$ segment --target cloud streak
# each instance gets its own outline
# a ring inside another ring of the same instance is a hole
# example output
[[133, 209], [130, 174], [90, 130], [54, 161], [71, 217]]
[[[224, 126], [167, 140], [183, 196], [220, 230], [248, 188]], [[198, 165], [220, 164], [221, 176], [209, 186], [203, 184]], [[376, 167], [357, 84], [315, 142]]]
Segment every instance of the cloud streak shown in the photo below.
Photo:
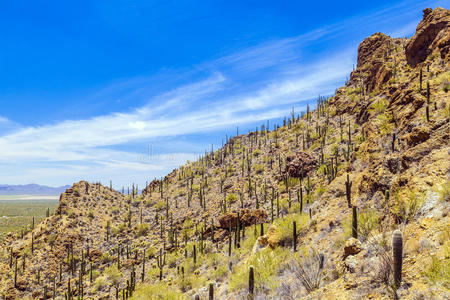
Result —
[[[55, 124], [36, 127], [14, 127], [15, 130], [1, 131], [3, 125], [11, 122], [0, 115], [0, 148], [2, 152], [0, 159], [0, 176], [2, 183], [26, 183], [44, 178], [39, 183], [58, 185], [81, 179], [121, 182], [132, 180], [141, 184], [147, 179], [160, 176], [188, 160], [193, 160], [204, 150], [203, 145], [196, 151], [168, 151], [150, 159], [138, 151], [126, 148], [126, 144], [141, 144], [163, 139], [170, 145], [171, 141], [195, 134], [203, 134], [237, 126], [243, 126], [287, 115], [290, 108], [295, 105], [296, 111], [304, 110], [307, 101], [320, 95], [329, 94], [342, 84], [352, 67], [356, 53], [354, 41], [345, 47], [337, 47], [331, 50], [325, 47], [328, 40], [337, 39], [351, 30], [353, 25], [361, 21], [362, 16], [339, 23], [325, 26], [295, 37], [270, 41], [200, 65], [187, 72], [187, 81], [163, 92], [150, 94], [152, 79], [143, 77], [126, 79], [93, 94], [92, 99], [111, 96], [120, 91], [127, 90], [123, 97], [140, 97], [144, 104], [126, 112], [117, 112], [81, 120], [68, 120]], [[308, 46], [323, 47], [323, 54], [311, 54], [312, 59], [306, 59]], [[365, 21], [374, 23], [380, 21], [381, 13], [375, 13], [370, 16], [364, 16]], [[400, 28], [393, 28], [391, 32], [404, 33], [411, 32], [411, 25]], [[183, 74], [176, 74], [182, 79]]]

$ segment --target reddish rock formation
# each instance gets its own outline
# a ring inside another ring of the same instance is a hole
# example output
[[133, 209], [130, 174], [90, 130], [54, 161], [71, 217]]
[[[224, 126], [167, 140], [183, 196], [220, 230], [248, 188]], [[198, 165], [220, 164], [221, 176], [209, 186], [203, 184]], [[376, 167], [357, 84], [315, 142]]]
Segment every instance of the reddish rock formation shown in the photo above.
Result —
[[360, 78], [362, 73], [364, 76], [364, 84], [366, 92], [378, 89], [392, 77], [392, 71], [386, 68], [385, 63], [389, 58], [390, 52], [394, 46], [395, 43], [399, 43], [400, 39], [394, 39], [382, 33], [376, 33], [362, 41], [358, 48], [357, 69], [351, 73], [350, 79], [352, 83], [359, 85], [363, 84], [362, 83]]
[[316, 159], [310, 154], [306, 152], [301, 151], [297, 155], [293, 156], [288, 156], [286, 159], [286, 170], [289, 176], [298, 178], [304, 176], [309, 172], [315, 168], [316, 164]]
[[423, 11], [423, 18], [417, 27], [415, 35], [411, 39], [406, 46], [406, 58], [408, 63], [412, 66], [414, 66], [424, 61], [428, 55], [432, 53], [435, 48], [439, 48], [440, 54], [443, 59], [448, 55], [450, 46], [450, 10], [439, 7], [435, 9], [427, 8]]
[[[242, 225], [248, 226], [261, 223], [266, 221], [267, 217], [267, 213], [263, 210], [259, 209], [254, 210], [246, 209], [242, 209], [240, 212], [240, 221]], [[231, 212], [223, 215], [219, 217], [219, 223], [221, 228], [227, 229], [231, 227], [237, 227], [237, 212]]]

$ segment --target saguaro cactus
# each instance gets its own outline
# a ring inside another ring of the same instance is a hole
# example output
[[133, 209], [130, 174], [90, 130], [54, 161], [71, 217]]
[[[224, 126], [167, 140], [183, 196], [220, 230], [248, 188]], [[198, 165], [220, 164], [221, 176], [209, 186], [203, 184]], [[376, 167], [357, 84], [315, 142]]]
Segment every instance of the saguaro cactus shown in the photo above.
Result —
[[214, 287], [213, 283], [210, 283], [209, 286], [209, 300], [213, 300], [214, 298]]
[[294, 253], [296, 251], [297, 241], [297, 234], [296, 225], [296, 221], [293, 221], [293, 249]]
[[358, 235], [357, 234], [357, 207], [355, 206], [353, 206], [352, 223], [352, 237], [356, 239], [357, 239]]
[[346, 190], [346, 197], [349, 209], [350, 208], [352, 207], [351, 202], [351, 191], [352, 181], [350, 181], [349, 176], [349, 174], [347, 174], [347, 179], [345, 184]]
[[163, 249], [160, 249], [160, 253], [157, 259], [157, 265], [160, 270], [160, 274], [159, 278], [160, 282], [162, 280], [163, 270], [164, 265], [165, 267], [166, 261], [166, 254], [164, 253], [163, 255], [162, 250]]
[[394, 282], [396, 289], [400, 286], [402, 278], [402, 271], [403, 239], [402, 234], [399, 230], [395, 230], [393, 234], [392, 242], [393, 254], [393, 260]]
[[254, 268], [252, 267], [250, 267], [249, 274], [249, 293], [252, 297], [254, 294]]

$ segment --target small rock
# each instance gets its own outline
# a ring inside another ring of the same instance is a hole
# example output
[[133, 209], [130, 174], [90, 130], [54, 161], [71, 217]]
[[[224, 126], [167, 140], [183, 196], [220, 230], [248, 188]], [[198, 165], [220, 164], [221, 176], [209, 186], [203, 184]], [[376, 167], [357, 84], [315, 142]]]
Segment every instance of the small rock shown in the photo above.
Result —
[[272, 225], [268, 230], [266, 236], [266, 238], [270, 247], [273, 248], [277, 247], [279, 245], [280, 239], [278, 234], [277, 233], [277, 229], [275, 225]]
[[347, 257], [344, 262], [345, 264], [346, 269], [351, 273], [355, 273], [357, 265], [357, 261], [353, 255], [351, 255]]
[[345, 260], [348, 256], [357, 254], [358, 253], [361, 251], [361, 245], [360, 241], [352, 237], [348, 240], [346, 242], [344, 246], [344, 255], [343, 259]]

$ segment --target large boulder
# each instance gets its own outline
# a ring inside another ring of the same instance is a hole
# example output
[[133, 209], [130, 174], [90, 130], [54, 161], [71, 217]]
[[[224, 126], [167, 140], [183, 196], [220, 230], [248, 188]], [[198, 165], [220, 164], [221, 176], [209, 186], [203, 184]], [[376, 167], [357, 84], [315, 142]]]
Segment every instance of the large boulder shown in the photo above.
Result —
[[295, 155], [286, 157], [286, 171], [289, 176], [297, 178], [306, 176], [308, 173], [314, 169], [317, 163], [316, 159], [310, 154], [306, 152], [300, 151]]
[[[241, 225], [250, 226], [254, 224], [259, 224], [265, 222], [267, 219], [267, 214], [264, 210], [260, 209], [242, 209], [239, 214], [240, 221]], [[224, 214], [219, 217], [219, 227], [225, 229], [233, 228], [237, 226], [238, 212], [230, 212], [225, 214]]]
[[409, 146], [414, 146], [423, 142], [424, 142], [430, 138], [430, 132], [431, 130], [427, 127], [423, 126], [419, 126], [413, 128], [412, 132], [408, 135], [406, 137], [407, 142]]
[[406, 46], [406, 57], [407, 61], [411, 66], [415, 66], [419, 63], [423, 62], [427, 57], [430, 54], [437, 48], [439, 49], [442, 60], [446, 57], [449, 52], [450, 44], [450, 10], [439, 7], [435, 9], [427, 8], [423, 11], [423, 18], [417, 27], [415, 35], [410, 40]]

